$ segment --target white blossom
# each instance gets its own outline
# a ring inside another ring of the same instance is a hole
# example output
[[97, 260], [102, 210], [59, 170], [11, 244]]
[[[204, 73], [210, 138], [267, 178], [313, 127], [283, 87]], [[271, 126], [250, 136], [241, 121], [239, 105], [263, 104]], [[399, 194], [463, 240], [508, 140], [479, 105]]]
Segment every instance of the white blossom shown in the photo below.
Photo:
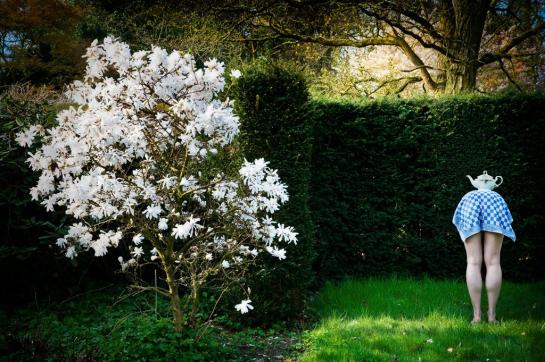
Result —
[[144, 254], [143, 249], [142, 247], [135, 247], [131, 253], [135, 258], [139, 258], [140, 257]]
[[232, 71], [231, 69], [230, 76], [233, 78], [240, 78], [242, 74], [240, 71], [241, 70], [234, 69]]
[[150, 251], [151, 255], [150, 259], [153, 261], [157, 259], [158, 257], [158, 251], [155, 247]]
[[32, 144], [37, 132], [36, 133], [36, 128], [35, 126], [31, 126], [31, 127], [25, 130], [20, 131], [16, 136], [15, 140], [20, 146], [24, 147], [28, 147]]
[[99, 238], [95, 240], [90, 243], [90, 247], [94, 249], [95, 253], [95, 256], [104, 256], [107, 252], [107, 247], [112, 246], [116, 247], [121, 239], [122, 235], [120, 231], [116, 232], [110, 230], [106, 232], [101, 231]]
[[293, 227], [289, 226], [284, 226], [283, 224], [279, 224], [276, 228], [276, 234], [277, 236], [280, 241], [287, 241], [288, 243], [292, 243], [297, 244], [297, 237], [298, 233], [294, 231]]
[[71, 259], [73, 259], [76, 255], [77, 257], [77, 252], [75, 250], [75, 246], [69, 246], [66, 251], [66, 256]]
[[197, 223], [201, 218], [193, 218], [193, 216], [190, 216], [189, 220], [182, 224], [178, 224], [174, 227], [171, 235], [178, 239], [185, 239], [196, 235], [198, 229], [201, 229], [203, 226]]
[[159, 217], [158, 216], [162, 211], [161, 207], [158, 205], [149, 205], [144, 212], [145, 217], [149, 219], [155, 218]]
[[171, 188], [172, 186], [176, 185], [177, 179], [178, 178], [168, 175], [158, 181], [158, 183], [162, 188], [167, 189]]
[[166, 230], [168, 229], [168, 225], [167, 221], [169, 221], [165, 218], [160, 218], [158, 225], [158, 229], [161, 230]]
[[272, 255], [280, 260], [282, 260], [286, 258], [285, 253], [286, 255], [286, 251], [283, 249], [278, 249], [275, 245], [274, 247], [266, 246], [266, 250]]
[[134, 235], [132, 239], [132, 240], [135, 245], [140, 245], [144, 239], [143, 235], [141, 233], [137, 233], [139, 234]]
[[242, 300], [240, 304], [235, 305], [235, 308], [238, 312], [239, 310], [241, 314], [244, 314], [251, 310], [255, 308], [251, 305], [250, 306], [251, 300], [249, 299], [245, 300]]
[[65, 248], [67, 244], [67, 240], [64, 238], [58, 238], [56, 242], [56, 245], [62, 248]]

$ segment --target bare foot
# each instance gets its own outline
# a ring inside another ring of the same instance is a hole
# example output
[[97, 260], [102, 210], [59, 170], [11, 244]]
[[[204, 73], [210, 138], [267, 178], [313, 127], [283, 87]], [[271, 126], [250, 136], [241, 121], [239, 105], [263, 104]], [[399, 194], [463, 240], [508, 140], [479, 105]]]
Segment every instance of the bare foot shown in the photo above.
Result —
[[495, 313], [492, 313], [488, 312], [488, 322], [491, 323], [497, 323]]

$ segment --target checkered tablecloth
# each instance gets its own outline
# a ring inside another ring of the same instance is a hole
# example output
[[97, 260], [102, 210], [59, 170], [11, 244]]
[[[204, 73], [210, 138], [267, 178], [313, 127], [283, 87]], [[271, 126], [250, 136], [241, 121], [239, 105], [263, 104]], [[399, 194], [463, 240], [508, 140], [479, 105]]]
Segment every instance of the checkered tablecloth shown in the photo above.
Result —
[[509, 209], [505, 201], [497, 192], [489, 190], [475, 190], [469, 192], [463, 196], [456, 209], [452, 220], [459, 232], [461, 238], [464, 242], [470, 236], [482, 231], [496, 232], [504, 235], [515, 241], [516, 237], [513, 229], [511, 225], [513, 219]]

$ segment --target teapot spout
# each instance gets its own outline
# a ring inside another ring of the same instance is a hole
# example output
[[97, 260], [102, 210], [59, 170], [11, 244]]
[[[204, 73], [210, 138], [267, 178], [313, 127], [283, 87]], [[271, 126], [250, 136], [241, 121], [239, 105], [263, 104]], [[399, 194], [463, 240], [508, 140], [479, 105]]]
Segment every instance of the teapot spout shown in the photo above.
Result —
[[475, 181], [470, 175], [466, 175], [466, 176], [470, 181], [473, 186], [477, 188], [479, 188], [479, 186], [476, 179]]

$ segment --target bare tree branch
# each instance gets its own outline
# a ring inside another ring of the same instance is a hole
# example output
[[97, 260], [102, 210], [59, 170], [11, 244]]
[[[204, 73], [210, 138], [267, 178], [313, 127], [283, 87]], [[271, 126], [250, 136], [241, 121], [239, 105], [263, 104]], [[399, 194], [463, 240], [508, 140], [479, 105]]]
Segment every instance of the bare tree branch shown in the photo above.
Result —
[[440, 71], [444, 72], [446, 70], [438, 68], [437, 68], [430, 66], [425, 65], [423, 66], [415, 67], [411, 69], [401, 69], [398, 71], [406, 73], [412, 72], [416, 70], [418, 70], [423, 67], [427, 68], [427, 69]]
[[414, 51], [410, 45], [401, 37], [397, 37], [398, 42], [398, 46], [400, 47], [403, 52], [409, 59], [418, 69], [420, 73], [425, 84], [429, 86], [430, 89], [434, 91], [438, 89], [440, 85], [434, 81], [429, 72], [426, 66], [418, 55]]
[[525, 40], [545, 30], [545, 23], [543, 23], [538, 26], [525, 32], [517, 37], [513, 38], [509, 43], [504, 46], [496, 53], [486, 53], [480, 57], [478, 67], [505, 59], [511, 58], [514, 55], [508, 54], [509, 51]]
[[506, 53], [519, 44], [530, 37], [536, 35], [541, 32], [545, 30], [545, 22], [543, 23], [542, 23], [536, 27], [527, 31], [519, 36], [512, 39], [508, 44], [501, 48], [499, 53]]
[[[298, 42], [311, 43], [334, 47], [348, 46], [358, 48], [373, 46], [394, 46], [400, 49], [413, 65], [413, 69], [400, 71], [406, 74], [417, 70], [428, 91], [441, 91], [446, 89], [455, 92], [460, 88], [471, 89], [475, 87], [477, 69], [482, 66], [507, 59], [530, 57], [534, 51], [528, 51], [524, 54], [510, 54], [526, 40], [545, 31], [545, 23], [541, 22], [532, 29], [526, 31], [515, 37], [496, 51], [485, 52], [481, 42], [486, 18], [499, 12], [510, 11], [509, 18], [514, 21], [518, 11], [509, 7], [502, 9], [504, 3], [494, 0], [421, 0], [414, 2], [399, 0], [345, 0], [341, 1], [319, 0], [283, 0], [281, 1], [252, 1], [245, 7], [236, 9], [243, 11], [250, 19], [251, 25], [271, 31], [275, 37], [283, 37]], [[428, 66], [416, 52], [415, 46], [431, 49], [439, 55], [439, 69]], [[334, 18], [333, 22], [338, 21], [338, 27], [329, 28], [329, 22], [320, 23], [321, 15], [327, 19]], [[431, 70], [445, 72], [445, 80], [443, 81], [430, 74]], [[256, 41], [269, 40], [255, 35]], [[392, 28], [385, 32], [384, 26]]]
[[278, 34], [271, 36], [267, 36], [252, 38], [242, 38], [230, 39], [226, 39], [227, 41], [236, 42], [248, 42], [253, 41], [260, 42], [269, 40], [273, 40], [277, 39], [282, 38], [282, 36]]
[[384, 6], [396, 12], [405, 16], [421, 26], [427, 31], [430, 36], [439, 41], [443, 41], [443, 36], [439, 33], [429, 21], [421, 16], [417, 13], [399, 5], [400, 4], [390, 1], [381, 1], [378, 6]]
[[404, 91], [407, 86], [412, 83], [416, 83], [422, 80], [420, 77], [409, 77], [411, 78], [407, 78], [403, 84], [396, 90], [395, 94], [398, 94]]
[[386, 45], [397, 46], [397, 38], [389, 36], [383, 37], [376, 37], [361, 39], [354, 39], [331, 37], [326, 37], [318, 35], [311, 35], [299, 33], [287, 28], [283, 27], [279, 24], [271, 20], [262, 19], [256, 23], [261, 26], [270, 28], [278, 34], [285, 37], [305, 42], [331, 46], [351, 46], [361, 48], [376, 45]]
[[505, 67], [502, 59], [499, 59], [498, 61], [500, 68], [502, 71], [506, 76], [510, 82], [511, 83], [521, 92], [522, 92], [522, 88], [519, 85], [511, 76]]
[[[376, 37], [361, 39], [352, 39], [332, 37], [325, 37], [317, 35], [313, 35], [303, 34], [284, 27], [272, 20], [267, 20], [263, 19], [259, 21], [259, 25], [270, 28], [280, 35], [301, 41], [331, 46], [351, 46], [361, 48], [374, 45], [387, 45], [399, 47], [408, 58], [420, 71], [423, 80], [432, 91], [437, 89], [441, 86], [434, 81], [420, 57], [416, 54], [412, 48], [402, 37], [387, 35], [383, 37]], [[397, 33], [394, 28], [393, 31]]]
[[402, 32], [412, 37], [420, 43], [424, 47], [433, 49], [444, 55], [448, 55], [448, 52], [442, 47], [438, 45], [424, 40], [423, 37], [411, 30], [401, 24], [401, 22], [395, 22], [388, 18], [368, 9], [362, 7], [361, 11], [367, 15], [383, 21], [392, 27], [398, 28]]
[[[370, 92], [366, 92], [366, 97], [370, 97], [384, 87], [389, 84], [398, 82], [405, 81], [398, 89], [395, 93], [396, 94], [397, 94], [404, 90], [408, 85], [412, 83], [416, 83], [422, 81], [422, 78], [417, 76], [413, 76], [415, 77], [403, 77], [392, 79], [386, 80], [380, 83], [375, 89]], [[364, 81], [375, 81], [377, 80], [372, 78], [371, 79], [367, 79]], [[345, 92], [348, 92], [348, 88], [347, 91]]]

